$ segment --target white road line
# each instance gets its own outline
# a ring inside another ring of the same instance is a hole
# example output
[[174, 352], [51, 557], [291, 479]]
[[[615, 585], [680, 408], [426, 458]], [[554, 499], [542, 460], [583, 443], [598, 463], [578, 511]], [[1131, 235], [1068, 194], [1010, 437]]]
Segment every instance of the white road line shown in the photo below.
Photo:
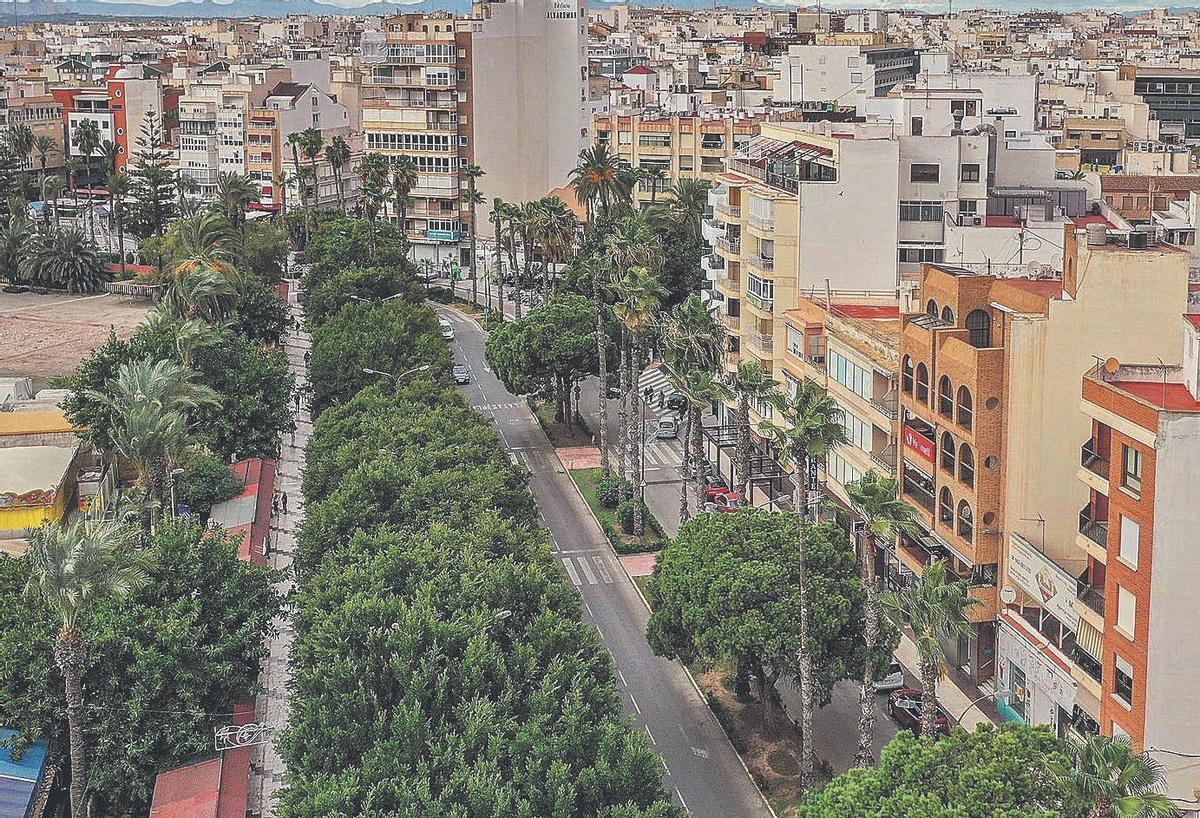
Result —
[[597, 585], [595, 574], [594, 576], [586, 558], [580, 557], [577, 560], [582, 571], [587, 580], [588, 584]]
[[585, 600], [584, 605], [586, 611], [587, 611], [588, 615], [594, 617], [594, 615], [592, 610], [589, 605]]
[[598, 575], [599, 575], [604, 584], [611, 584], [613, 580], [602, 556], [596, 555], [591, 558], [596, 567]]
[[690, 814], [690, 809], [687, 804], [679, 788], [676, 788], [676, 793], [683, 808]]
[[563, 558], [562, 561], [572, 583], [576, 586], [580, 586], [581, 584], [579, 577], [570, 559], [568, 558]]
[[665, 760], [662, 756], [659, 756], [659, 760], [663, 767], [665, 772], [669, 775], [670, 771], [668, 766]]
[[617, 669], [617, 674], [623, 686], [628, 686], [627, 682], [621, 670]]
[[644, 725], [644, 728], [648, 735], [653, 746], [657, 744], [656, 740], [648, 725]]
[[635, 697], [634, 697], [631, 692], [630, 696], [635, 712], [639, 715], [641, 715], [640, 707]]

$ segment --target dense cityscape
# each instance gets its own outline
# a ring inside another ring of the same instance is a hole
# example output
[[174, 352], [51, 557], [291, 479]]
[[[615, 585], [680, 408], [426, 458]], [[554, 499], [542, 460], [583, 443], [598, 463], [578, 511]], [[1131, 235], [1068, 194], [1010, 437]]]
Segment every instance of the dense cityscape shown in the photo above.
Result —
[[790, 6], [678, 8], [560, 0], [491, 0], [438, 11], [401, 6], [277, 5], [14, 2], [0, 29], [0, 818], [1200, 818], [1200, 639], [1189, 624], [1200, 593], [1200, 115], [1200, 9], [1074, 10]]

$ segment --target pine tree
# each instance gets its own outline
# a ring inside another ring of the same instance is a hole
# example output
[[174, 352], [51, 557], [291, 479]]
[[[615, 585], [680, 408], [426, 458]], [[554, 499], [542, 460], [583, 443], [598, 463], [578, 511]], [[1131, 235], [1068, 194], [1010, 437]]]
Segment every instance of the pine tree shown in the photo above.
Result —
[[142, 238], [154, 234], [159, 239], [159, 274], [162, 274], [161, 244], [166, 225], [176, 214], [174, 195], [174, 173], [170, 167], [170, 153], [163, 147], [164, 135], [160, 119], [156, 111], [150, 111], [146, 116], [138, 139], [135, 153], [136, 163], [130, 174], [133, 181], [133, 192], [134, 200], [129, 222], [131, 228]]

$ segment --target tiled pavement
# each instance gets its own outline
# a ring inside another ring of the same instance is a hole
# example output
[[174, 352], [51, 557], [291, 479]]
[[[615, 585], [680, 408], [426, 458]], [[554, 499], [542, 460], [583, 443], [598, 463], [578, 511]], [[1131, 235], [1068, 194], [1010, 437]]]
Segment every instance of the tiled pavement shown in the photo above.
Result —
[[[288, 594], [293, 586], [291, 569], [294, 540], [293, 532], [303, 519], [301, 484], [304, 465], [304, 449], [312, 430], [311, 418], [303, 401], [297, 417], [296, 434], [283, 436], [275, 490], [288, 496], [288, 514], [279, 513], [272, 521], [271, 566], [288, 572], [280, 584], [281, 593]], [[293, 632], [285, 613], [275, 624], [276, 633], [269, 643], [269, 654], [262, 664], [260, 682], [264, 690], [256, 700], [256, 721], [272, 727], [273, 741], [287, 721], [288, 665]], [[251, 765], [249, 811], [265, 818], [277, 815], [277, 794], [284, 784], [285, 764], [272, 743], [257, 748]], [[311, 345], [307, 332], [292, 330], [283, 344], [297, 384], [303, 390], [307, 382], [304, 355]], [[294, 292], [290, 297], [290, 307], [298, 320], [300, 312]]]

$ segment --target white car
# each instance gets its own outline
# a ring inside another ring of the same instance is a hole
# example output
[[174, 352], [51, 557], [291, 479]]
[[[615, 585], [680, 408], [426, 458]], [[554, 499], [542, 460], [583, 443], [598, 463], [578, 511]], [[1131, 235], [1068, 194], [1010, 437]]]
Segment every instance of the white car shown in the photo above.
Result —
[[443, 340], [450, 341], [454, 340], [455, 335], [454, 330], [450, 323], [439, 318], [439, 323]]
[[885, 673], [874, 681], [874, 690], [878, 693], [888, 692], [904, 688], [906, 685], [901, 664], [894, 658]]
[[656, 435], [657, 439], [676, 439], [678, 436], [678, 425], [675, 419], [671, 418], [663, 418], [658, 421]]

